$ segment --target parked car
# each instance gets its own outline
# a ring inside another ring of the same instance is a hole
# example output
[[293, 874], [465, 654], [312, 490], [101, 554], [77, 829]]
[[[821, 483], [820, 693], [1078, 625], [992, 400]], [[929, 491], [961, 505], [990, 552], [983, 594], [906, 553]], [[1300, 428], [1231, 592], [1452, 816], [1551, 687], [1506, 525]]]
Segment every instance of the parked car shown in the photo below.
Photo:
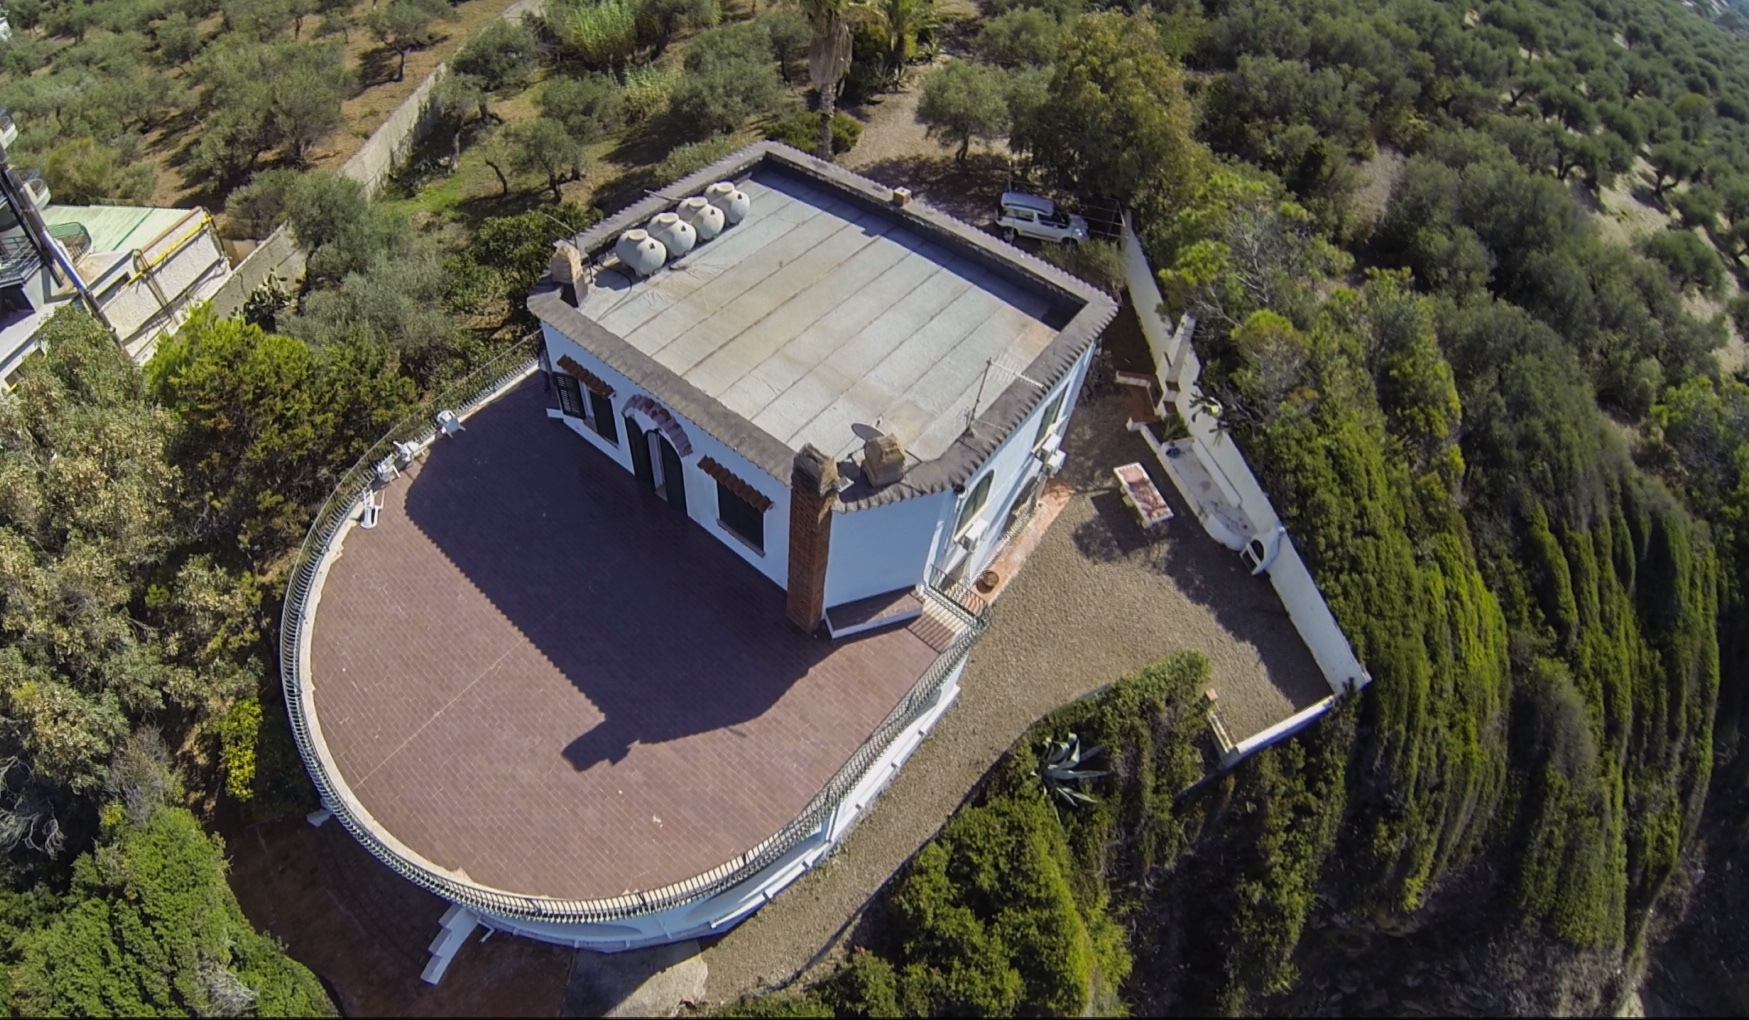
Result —
[[1060, 211], [1052, 200], [1038, 196], [1016, 192], [1006, 192], [1001, 196], [997, 227], [1004, 239], [1012, 243], [1018, 236], [1073, 245], [1087, 241], [1089, 237], [1087, 222], [1083, 217]]

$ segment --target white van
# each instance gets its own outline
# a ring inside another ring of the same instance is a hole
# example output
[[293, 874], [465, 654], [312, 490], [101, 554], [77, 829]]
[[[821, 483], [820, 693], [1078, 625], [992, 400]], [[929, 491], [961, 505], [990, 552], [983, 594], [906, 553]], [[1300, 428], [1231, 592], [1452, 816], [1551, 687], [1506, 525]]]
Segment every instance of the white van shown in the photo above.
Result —
[[1053, 201], [1039, 196], [1016, 192], [1005, 192], [1001, 197], [997, 226], [1003, 238], [1011, 243], [1021, 236], [1073, 245], [1087, 241], [1089, 237], [1087, 224], [1084, 218], [1059, 211]]

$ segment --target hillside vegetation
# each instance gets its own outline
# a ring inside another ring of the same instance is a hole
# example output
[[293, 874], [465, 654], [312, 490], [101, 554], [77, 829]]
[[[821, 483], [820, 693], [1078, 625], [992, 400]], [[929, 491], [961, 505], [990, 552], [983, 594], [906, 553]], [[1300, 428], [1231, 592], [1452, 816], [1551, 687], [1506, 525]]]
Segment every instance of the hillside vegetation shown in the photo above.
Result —
[[26, 0], [7, 5], [13, 39], [0, 45], [0, 102], [14, 114], [20, 134], [12, 149], [16, 166], [42, 169], [58, 202], [77, 204], [223, 205], [225, 196], [257, 170], [278, 167], [338, 166], [373, 131], [438, 59], [453, 52], [482, 23], [497, 18], [510, 0], [384, 0], [380, 3], [323, 0]]
[[[1748, 665], [1749, 388], [1717, 364], [1730, 323], [1689, 315], [1684, 294], [1720, 294], [1727, 273], [1743, 278], [1749, 156], [1749, 46], [1688, 9], [1649, 0], [1440, 4], [1419, 0], [1172, 3], [1136, 14], [1021, 0], [995, 5], [953, 93], [984, 119], [918, 113], [940, 131], [1005, 138], [1042, 187], [1130, 204], [1173, 311], [1197, 314], [1206, 389], [1263, 480], [1375, 682], [1320, 730], [1342, 730], [1346, 761], [1332, 783], [1324, 731], [1270, 751], [1183, 802], [1203, 819], [1181, 855], [1147, 870], [1149, 911], [1170, 911], [1172, 895], [1224, 903], [1228, 917], [1180, 916], [1191, 933], [1167, 938], [1143, 910], [1126, 923], [1134, 959], [1124, 997], [1137, 1012], [1340, 1008], [1388, 1013], [1402, 989], [1346, 1001], [1327, 975], [1390, 988], [1408, 962], [1473, 978], [1419, 993], [1421, 1010], [1611, 1010], [1656, 942], [1649, 923], [1701, 840], [1740, 832], [1737, 757]], [[1634, 250], [1599, 238], [1585, 213], [1586, 194], [1622, 184], [1670, 221]], [[1234, 849], [1232, 799], [1243, 792], [1250, 812], [1297, 811], [1292, 838]], [[1360, 204], [1361, 165], [1385, 148], [1404, 157], [1382, 212]], [[1267, 881], [1233, 864], [1257, 854]], [[1122, 870], [1098, 861], [1088, 873], [1110, 881]]]
[[[1741, 834], [1749, 657], [1749, 386], [1717, 365], [1730, 323], [1685, 311], [1749, 267], [1749, 42], [1694, 11], [1662, 0], [1523, 0], [1456, 6], [1425, 0], [1183, 0], [1134, 12], [1063, 0], [996, 0], [922, 83], [918, 111], [951, 160], [1003, 139], [1028, 187], [1130, 206], [1174, 312], [1196, 313], [1208, 395], [1258, 471], [1375, 682], [1311, 731], [1200, 786], [1198, 662], [1175, 659], [1043, 721], [883, 897], [892, 924], [821, 989], [744, 1008], [862, 1013], [1307, 1010], [1392, 1011], [1397, 992], [1351, 997], [1326, 977], [1388, 987], [1413, 964], [1447, 975], [1432, 1012], [1610, 1009], [1661, 938], [1654, 918], [1697, 876], [1685, 863]], [[779, 3], [756, 14], [677, 0], [557, 0], [531, 23], [494, 25], [458, 51], [433, 146], [385, 204], [331, 174], [298, 172], [326, 122], [301, 101], [345, 94], [347, 67], [310, 36], [330, 15], [166, 8], [111, 27], [106, 4], [68, 4], [19, 13], [0, 96], [28, 119], [22, 148], [94, 176], [93, 200], [119, 200], [150, 124], [106, 88], [126, 62], [158, 61], [163, 117], [198, 115], [184, 165], [226, 192], [232, 225], [254, 237], [284, 222], [311, 259], [298, 292], [263, 291], [239, 321], [196, 317], [141, 374], [117, 356], [94, 321], [63, 312], [16, 395], [0, 402], [0, 689], [7, 924], [0, 950], [20, 1012], [323, 1010], [306, 974], [241, 926], [189, 808], [246, 800], [259, 817], [299, 810], [309, 796], [276, 702], [272, 626], [287, 556], [338, 474], [393, 422], [517, 347], [529, 324], [520, 300], [559, 237], [599, 216], [593, 206], [679, 176], [761, 132], [803, 143], [823, 126], [851, 146], [856, 128], [798, 108], [816, 19]], [[844, 99], [898, 86], [947, 31], [928, 3], [849, 4], [851, 70], [827, 90]], [[361, 14], [384, 78], [429, 38], [445, 5], [389, 0]], [[1600, 239], [1583, 210], [1587, 192], [1622, 185], [1669, 220], [1634, 249]], [[1110, 755], [1065, 798], [1036, 775], [1041, 744], [1075, 735]], [[1383, 205], [1361, 200], [1363, 167], [1400, 164]], [[106, 961], [95, 986], [74, 981], [70, 958]], [[1734, 909], [1697, 895], [1690, 913]], [[589, 175], [610, 154], [618, 176]]]

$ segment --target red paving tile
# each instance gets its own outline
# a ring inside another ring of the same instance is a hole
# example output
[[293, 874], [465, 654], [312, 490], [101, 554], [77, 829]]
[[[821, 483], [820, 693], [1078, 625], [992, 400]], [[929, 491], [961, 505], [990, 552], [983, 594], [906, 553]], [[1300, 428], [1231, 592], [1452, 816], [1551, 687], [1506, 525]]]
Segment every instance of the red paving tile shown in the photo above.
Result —
[[540, 379], [535, 376], [471, 417], [462, 436], [435, 444], [426, 460], [386, 490], [380, 525], [350, 532], [328, 575], [317, 609], [311, 650], [316, 714], [332, 758], [353, 792], [382, 827], [428, 861], [493, 888], [564, 898], [601, 898], [686, 880], [729, 861], [774, 834], [802, 810], [933, 662], [937, 642], [902, 628], [832, 643], [795, 634], [785, 623], [781, 590], [559, 423], [546, 419]]

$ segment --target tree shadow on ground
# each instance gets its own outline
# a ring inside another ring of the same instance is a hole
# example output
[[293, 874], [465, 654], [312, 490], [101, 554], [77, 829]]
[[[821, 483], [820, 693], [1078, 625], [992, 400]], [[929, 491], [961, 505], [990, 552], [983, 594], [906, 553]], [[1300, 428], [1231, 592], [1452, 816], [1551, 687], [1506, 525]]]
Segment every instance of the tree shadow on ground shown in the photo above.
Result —
[[881, 160], [855, 168], [855, 172], [890, 187], [906, 187], [938, 209], [973, 225], [986, 226], [992, 223], [1000, 194], [1009, 187], [1012, 177], [1007, 157], [993, 153], [972, 153], [964, 163], [956, 162], [948, 150], [937, 156], [904, 156]]
[[364, 90], [374, 87], [395, 82], [395, 72], [400, 63], [400, 59], [394, 51], [385, 46], [360, 52], [358, 59], [358, 79], [361, 95]]
[[[1126, 563], [1152, 571], [1191, 602], [1208, 610], [1220, 627], [1239, 641], [1255, 647], [1272, 683], [1300, 709], [1330, 694], [1328, 685], [1266, 576], [1253, 576], [1245, 560], [1210, 537], [1158, 463], [1144, 439], [1124, 427], [1125, 407], [1118, 399], [1100, 399], [1077, 407], [1066, 442], [1069, 463], [1080, 465], [1066, 480], [1088, 494], [1095, 514], [1071, 532], [1077, 551], [1091, 563], [1116, 565]], [[1141, 463], [1176, 515], [1149, 534], [1118, 491], [1110, 469], [1129, 462]], [[1126, 611], [1144, 612], [1148, 607], [1131, 606]]]

